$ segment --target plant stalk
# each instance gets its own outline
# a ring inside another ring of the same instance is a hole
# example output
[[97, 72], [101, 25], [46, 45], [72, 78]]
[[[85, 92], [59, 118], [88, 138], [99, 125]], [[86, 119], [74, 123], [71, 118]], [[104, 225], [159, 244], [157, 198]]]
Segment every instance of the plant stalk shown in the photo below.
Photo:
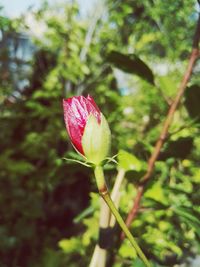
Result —
[[101, 196], [107, 204], [110, 209], [112, 213], [115, 217], [118, 223], [122, 229], [132, 245], [136, 251], [138, 255], [145, 265], [147, 267], [151, 267], [150, 263], [149, 262], [144, 254], [140, 248], [129, 230], [126, 225], [114, 204], [111, 198], [106, 185], [105, 181], [104, 174], [102, 166], [96, 166], [94, 171], [97, 184], [99, 192]]
[[[115, 217], [111, 212], [108, 206], [102, 197], [100, 204], [100, 213], [99, 224], [100, 228], [114, 227], [116, 221]], [[100, 248], [98, 244], [95, 247], [90, 263], [89, 267], [105, 267], [106, 265], [106, 258], [108, 253], [107, 249], [103, 248], [105, 249]], [[117, 208], [119, 203], [120, 197], [120, 193], [119, 193], [121, 185], [125, 175], [125, 171], [123, 169], [119, 169], [115, 181], [114, 185], [112, 190], [111, 197]], [[103, 260], [100, 259], [104, 258], [103, 259]]]

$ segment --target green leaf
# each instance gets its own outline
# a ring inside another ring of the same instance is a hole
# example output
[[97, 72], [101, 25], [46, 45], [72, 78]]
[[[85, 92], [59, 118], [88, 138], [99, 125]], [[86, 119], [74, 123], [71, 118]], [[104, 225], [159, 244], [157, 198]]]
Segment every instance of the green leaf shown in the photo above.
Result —
[[176, 158], [185, 159], [190, 153], [193, 147], [193, 137], [189, 136], [185, 137], [181, 137], [177, 140], [168, 142], [165, 146], [164, 151], [161, 152], [159, 156], [159, 160], [164, 160], [164, 161], [169, 158]]
[[78, 238], [74, 237], [73, 237], [69, 239], [63, 239], [58, 242], [58, 246], [64, 251], [62, 252], [69, 253], [69, 254], [75, 252], [82, 246], [81, 242]]
[[83, 218], [87, 217], [87, 216], [92, 214], [94, 211], [94, 207], [90, 206], [84, 210], [79, 215], [75, 217], [73, 221], [75, 222], [73, 223], [78, 223], [82, 221]]
[[132, 246], [129, 241], [130, 240], [125, 239], [119, 250], [119, 255], [123, 258], [129, 258], [134, 259], [138, 256], [137, 255], [134, 248]]
[[199, 214], [195, 214], [197, 213], [192, 209], [189, 209], [185, 207], [179, 207], [179, 206], [175, 208], [174, 211], [181, 219], [184, 222], [191, 228], [192, 228], [199, 237], [200, 239], [200, 227]]
[[137, 171], [141, 171], [142, 167], [142, 163], [141, 162], [138, 158], [131, 154], [123, 150], [120, 150], [118, 155], [119, 167], [123, 168], [126, 171], [132, 170]]
[[175, 76], [175, 75], [171, 73], [164, 76], [159, 76], [156, 78], [158, 81], [160, 87], [164, 94], [167, 96], [173, 97], [174, 94], [179, 82], [179, 77]]
[[163, 205], [167, 205], [168, 203], [168, 199], [165, 193], [165, 189], [163, 185], [161, 184], [163, 183], [157, 182], [150, 188], [148, 188], [148, 189], [145, 193], [145, 197], [148, 198], [152, 199], [158, 202], [158, 203], [162, 203]]
[[111, 51], [107, 56], [107, 61], [115, 66], [115, 67], [120, 69], [127, 73], [134, 74], [145, 80], [150, 83], [154, 85], [154, 76], [152, 70], [138, 57], [134, 54], [130, 54], [126, 55], [116, 51]]
[[191, 222], [196, 224], [199, 225], [200, 228], [200, 222], [199, 217], [196, 216], [192, 209], [191, 209], [184, 207], [177, 206], [174, 210], [176, 214], [177, 213], [179, 216], [183, 217], [188, 220], [191, 221]]
[[200, 110], [199, 106], [200, 100], [200, 86], [196, 84], [193, 85], [187, 88], [185, 95], [185, 101], [184, 103], [188, 111], [188, 112], [192, 119], [197, 119], [199, 123], [200, 119]]

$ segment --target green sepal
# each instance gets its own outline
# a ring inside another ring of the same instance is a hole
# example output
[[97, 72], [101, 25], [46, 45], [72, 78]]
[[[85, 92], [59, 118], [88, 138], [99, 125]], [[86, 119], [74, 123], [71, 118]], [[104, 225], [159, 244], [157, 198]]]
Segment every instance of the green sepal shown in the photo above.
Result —
[[81, 161], [74, 159], [66, 158], [62, 158], [65, 160], [71, 162], [75, 162], [87, 167], [92, 167], [92, 165], [86, 162]]
[[110, 130], [107, 122], [105, 118], [101, 112], [101, 121], [99, 124], [95, 116], [91, 114], [89, 117], [85, 127], [82, 139], [82, 145], [85, 157], [87, 158], [87, 161], [92, 163], [95, 165], [100, 165], [103, 160], [105, 160], [105, 159], [108, 154], [110, 148], [111, 136]]

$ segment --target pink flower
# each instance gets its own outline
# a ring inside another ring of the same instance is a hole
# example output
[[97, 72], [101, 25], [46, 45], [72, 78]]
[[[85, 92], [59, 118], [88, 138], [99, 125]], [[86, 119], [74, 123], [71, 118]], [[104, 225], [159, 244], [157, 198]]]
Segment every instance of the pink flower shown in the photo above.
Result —
[[71, 141], [75, 147], [81, 154], [85, 155], [82, 144], [82, 138], [87, 121], [90, 114], [94, 115], [100, 125], [101, 121], [101, 113], [94, 100], [89, 94], [87, 97], [81, 96], [75, 96], [71, 98], [65, 99], [63, 99], [64, 118], [67, 131], [71, 140]]

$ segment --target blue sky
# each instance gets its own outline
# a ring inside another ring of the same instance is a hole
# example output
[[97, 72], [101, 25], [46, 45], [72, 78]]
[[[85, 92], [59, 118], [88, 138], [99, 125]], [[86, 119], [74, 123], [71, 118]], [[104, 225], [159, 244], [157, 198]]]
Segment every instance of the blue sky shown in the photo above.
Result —
[[[39, 7], [41, 2], [43, 1], [39, 0], [0, 0], [0, 6], [3, 6], [4, 8], [4, 14], [8, 16], [18, 16], [22, 13], [25, 12], [28, 7], [32, 6], [35, 8]], [[79, 3], [81, 7], [81, 11], [84, 13], [88, 11], [92, 3], [94, 3], [94, 0], [78, 0]], [[59, 2], [59, 0], [50, 0], [48, 1], [52, 3], [55, 2]], [[66, 2], [70, 0], [65, 0]]]

